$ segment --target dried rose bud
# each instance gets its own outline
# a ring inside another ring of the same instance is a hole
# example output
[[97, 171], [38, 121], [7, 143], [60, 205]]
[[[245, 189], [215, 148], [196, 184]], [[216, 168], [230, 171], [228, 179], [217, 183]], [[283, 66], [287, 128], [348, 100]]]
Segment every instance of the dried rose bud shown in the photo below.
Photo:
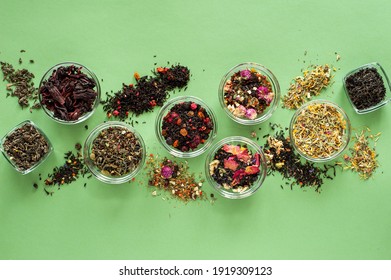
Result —
[[173, 174], [173, 170], [168, 166], [163, 166], [161, 170], [161, 173], [162, 177], [167, 178], [165, 179], [171, 178], [172, 174]]
[[251, 76], [251, 71], [246, 69], [247, 70], [244, 70], [240, 71], [240, 74], [242, 78], [249, 79]]
[[263, 86], [259, 86], [261, 87], [258, 87], [258, 90], [260, 95], [264, 95], [269, 93], [269, 91], [268, 87]]

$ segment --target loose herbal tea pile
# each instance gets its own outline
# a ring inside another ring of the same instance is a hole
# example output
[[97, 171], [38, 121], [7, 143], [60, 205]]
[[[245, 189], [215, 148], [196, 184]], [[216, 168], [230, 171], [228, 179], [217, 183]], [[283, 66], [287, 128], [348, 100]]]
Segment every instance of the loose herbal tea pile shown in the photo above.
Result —
[[236, 117], [254, 120], [262, 114], [269, 107], [273, 100], [275, 95], [271, 84], [268, 77], [259, 72], [255, 68], [242, 70], [233, 74], [224, 86], [224, 103], [232, 114]]
[[[349, 169], [359, 174], [360, 178], [366, 180], [370, 178], [378, 167], [379, 166], [377, 158], [378, 154], [376, 153], [375, 148], [376, 143], [379, 139], [380, 133], [373, 135], [367, 135], [365, 130], [362, 130], [360, 134], [356, 134], [353, 138], [354, 146], [350, 150], [350, 156], [346, 154], [344, 156], [345, 162], [344, 169]], [[371, 147], [370, 143], [371, 139], [374, 143], [373, 147]]]
[[341, 112], [333, 105], [325, 103], [312, 103], [302, 109], [298, 114], [296, 118], [293, 122], [292, 133], [292, 140], [298, 150], [310, 158], [318, 159], [327, 158], [340, 151], [344, 146], [346, 142], [346, 135], [347, 123]]
[[143, 154], [143, 148], [138, 137], [130, 130], [124, 127], [117, 127], [113, 126], [102, 130], [97, 137], [93, 140], [90, 154], [89, 156], [92, 162], [99, 170], [103, 175], [115, 177], [123, 176], [132, 172], [137, 169], [137, 168], [141, 162]]
[[190, 101], [186, 101], [175, 104], [166, 115], [163, 117], [161, 133], [167, 144], [182, 152], [186, 152], [190, 150], [195, 150], [199, 145], [204, 143], [208, 139], [213, 127], [213, 122], [208, 113], [201, 105]]
[[247, 147], [247, 145], [240, 144], [236, 145], [225, 144], [217, 151], [209, 165], [209, 173], [215, 182], [224, 187], [224, 189], [234, 192], [241, 193], [249, 189], [254, 182], [260, 177], [260, 155], [257, 153], [253, 154]]
[[331, 68], [327, 65], [317, 65], [310, 66], [310, 68], [303, 71], [303, 76], [297, 76], [290, 85], [288, 92], [282, 99], [283, 105], [284, 108], [293, 109], [297, 109], [306, 102], [313, 96], [319, 95], [323, 89], [328, 87], [332, 78], [331, 72]]
[[[65, 163], [61, 166], [53, 168], [53, 173], [49, 174], [47, 179], [45, 181], [45, 185], [52, 186], [56, 185], [59, 187], [65, 184], [69, 184], [77, 180], [81, 174], [83, 177], [90, 172], [85, 165], [83, 161], [82, 155], [78, 152], [75, 153], [71, 151], [69, 151], [64, 154]], [[47, 194], [51, 194], [48, 191]]]
[[76, 121], [85, 114], [92, 111], [96, 100], [98, 96], [96, 81], [84, 73], [82, 67], [78, 67], [74, 65], [69, 66], [61, 66], [54, 70], [49, 78], [43, 82], [39, 90], [41, 97], [41, 102], [48, 110], [52, 111], [55, 118], [65, 121]]
[[186, 87], [190, 79], [190, 71], [187, 67], [179, 65], [174, 65], [169, 68], [165, 67], [157, 67], [153, 76], [146, 76], [140, 77], [138, 73], [135, 73], [136, 83], [134, 86], [133, 84], [127, 85], [123, 84], [123, 89], [112, 96], [108, 95], [107, 99], [103, 103], [103, 107], [106, 112], [108, 117], [116, 117], [124, 121], [130, 113], [137, 115], [153, 110], [155, 106], [162, 106], [168, 97], [168, 92], [177, 89], [187, 88]]
[[4, 78], [2, 79], [8, 82], [6, 89], [8, 90], [7, 96], [13, 96], [18, 98], [18, 103], [22, 108], [29, 107], [31, 101], [33, 104], [29, 109], [39, 109], [40, 105], [38, 102], [38, 92], [37, 88], [35, 88], [33, 80], [35, 75], [26, 69], [15, 70], [11, 64], [4, 62], [0, 62], [2, 71]]
[[23, 171], [28, 170], [33, 167], [41, 161], [50, 151], [50, 145], [46, 139], [38, 129], [31, 123], [27, 122], [20, 127], [16, 129], [6, 136], [2, 144], [2, 148], [7, 155], [10, 161], [16, 166], [18, 170]]
[[[183, 163], [179, 163], [166, 158], [160, 159], [158, 157], [151, 154], [148, 159], [146, 167], [148, 171], [149, 185], [169, 192], [171, 195], [184, 201], [200, 199], [204, 198], [205, 194], [202, 190], [202, 181], [197, 181], [194, 174], [189, 172], [189, 167], [187, 162]], [[156, 191], [152, 193], [156, 196]]]
[[384, 81], [379, 73], [376, 68], [364, 68], [350, 75], [346, 78], [345, 83], [346, 89], [351, 101], [358, 110], [362, 110], [367, 109], [376, 105], [380, 103], [385, 99], [386, 93], [386, 89], [384, 85]]
[[[269, 136], [264, 146], [264, 151], [268, 167], [268, 175], [274, 174], [274, 172], [280, 173], [284, 179], [289, 180], [285, 183], [292, 189], [293, 185], [297, 185], [301, 188], [307, 187], [314, 188], [316, 192], [320, 192], [324, 179], [333, 179], [332, 175], [335, 177], [335, 166], [331, 165], [315, 166], [314, 164], [302, 159], [299, 155], [295, 153], [291, 144], [289, 137], [285, 137], [283, 129], [275, 133], [275, 135]], [[333, 175], [328, 174], [329, 170], [333, 171]]]

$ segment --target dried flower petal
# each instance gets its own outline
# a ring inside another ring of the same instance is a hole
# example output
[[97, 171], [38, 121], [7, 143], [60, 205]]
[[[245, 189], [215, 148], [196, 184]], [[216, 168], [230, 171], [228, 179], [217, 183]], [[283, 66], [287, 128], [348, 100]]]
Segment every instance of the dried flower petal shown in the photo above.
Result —
[[256, 174], [260, 171], [259, 167], [258, 167], [254, 165], [252, 166], [247, 166], [245, 169], [245, 174], [248, 175]]
[[233, 180], [231, 184], [231, 186], [234, 186], [238, 184], [242, 178], [246, 175], [245, 170], [241, 169], [236, 171], [235, 172], [232, 178]]
[[232, 157], [227, 160], [228, 159], [224, 159], [224, 168], [227, 168], [233, 171], [237, 171], [235, 170], [237, 169], [239, 165], [233, 158], [234, 157]]
[[255, 166], [259, 167], [260, 165], [260, 155], [261, 154], [257, 153], [254, 155], [255, 159]]
[[233, 112], [234, 115], [238, 117], [242, 117], [245, 116], [246, 112], [246, 108], [242, 105], [239, 105]]
[[252, 120], [256, 118], [257, 117], [257, 113], [255, 109], [251, 108], [249, 109], [247, 109], [245, 115], [247, 118]]
[[244, 162], [248, 162], [251, 157], [250, 157], [248, 149], [242, 147], [240, 150], [241, 151], [237, 154], [237, 158], [241, 161]]
[[227, 144], [223, 146], [223, 150], [228, 153], [230, 153], [234, 155], [235, 155], [239, 154], [241, 150], [240, 146], [233, 145], [229, 145]]
[[271, 92], [265, 95], [260, 96], [261, 99], [265, 100], [266, 104], [269, 105], [270, 105], [273, 100], [274, 96], [274, 94], [275, 93]]
[[266, 95], [270, 92], [269, 91], [268, 87], [263, 86], [259, 86], [261, 87], [258, 87], [259, 94], [262, 95]]
[[247, 70], [244, 70], [240, 71], [240, 74], [242, 78], [249, 79], [251, 76], [251, 71], [246, 69]]

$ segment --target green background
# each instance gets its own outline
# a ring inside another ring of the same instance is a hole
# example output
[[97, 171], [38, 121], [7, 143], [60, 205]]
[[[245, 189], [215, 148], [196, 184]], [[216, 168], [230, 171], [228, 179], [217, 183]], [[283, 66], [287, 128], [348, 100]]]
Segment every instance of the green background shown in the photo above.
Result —
[[[143, 174], [134, 182], [120, 185], [107, 185], [94, 179], [80, 180], [55, 192], [53, 196], [45, 196], [42, 181], [38, 181], [38, 173], [45, 179], [52, 168], [63, 163], [63, 153], [73, 148], [75, 142], [83, 142], [91, 129], [106, 119], [101, 105], [87, 122], [72, 126], [61, 125], [51, 120], [41, 111], [21, 110], [15, 98], [6, 98], [5, 82], [0, 82], [0, 137], [22, 120], [31, 119], [46, 132], [54, 145], [54, 153], [39, 169], [25, 176], [14, 171], [4, 158], [0, 158], [0, 259], [391, 259], [391, 190], [390, 181], [391, 153], [389, 148], [391, 105], [368, 115], [357, 115], [349, 104], [342, 87], [342, 78], [350, 69], [375, 60], [391, 73], [390, 1], [215, 1], [211, 0], [193, 1], [16, 1], [0, 0], [0, 61], [10, 62], [17, 66], [19, 57], [23, 59], [23, 65], [36, 75], [36, 85], [47, 69], [62, 61], [76, 61], [92, 69], [102, 81], [102, 92], [120, 89], [123, 82], [132, 84], [134, 70], [146, 76], [154, 67], [178, 62], [189, 67], [192, 75], [186, 94], [203, 98], [212, 106], [218, 116], [219, 132], [216, 140], [233, 135], [249, 136], [254, 129], [263, 145], [263, 137], [268, 131], [268, 122], [254, 127], [244, 127], [231, 121], [220, 107], [217, 96], [217, 89], [221, 78], [228, 69], [241, 62], [253, 61], [265, 65], [276, 75], [284, 95], [292, 79], [311, 63], [322, 64], [329, 63], [339, 69], [335, 74], [334, 84], [320, 96], [335, 101], [346, 109], [354, 128], [370, 127], [374, 133], [383, 132], [377, 147], [381, 166], [371, 180], [361, 181], [356, 173], [338, 171], [336, 179], [325, 181], [321, 195], [311, 190], [279, 188], [284, 183], [279, 175], [267, 177], [261, 189], [250, 198], [234, 201], [219, 197], [213, 205], [207, 201], [185, 203], [172, 199], [163, 201], [164, 193], [154, 198]], [[149, 153], [166, 155], [153, 133], [156, 111], [138, 117], [138, 129], [147, 143]], [[293, 113], [280, 106], [269, 121], [287, 126]], [[192, 171], [197, 174], [203, 171], [205, 154], [189, 161]], [[203, 188], [208, 193], [214, 192], [206, 182]], [[33, 188], [33, 182], [39, 182], [38, 191]], [[34, 59], [36, 64], [28, 64], [28, 59]], [[342, 56], [337, 63], [335, 52]]]

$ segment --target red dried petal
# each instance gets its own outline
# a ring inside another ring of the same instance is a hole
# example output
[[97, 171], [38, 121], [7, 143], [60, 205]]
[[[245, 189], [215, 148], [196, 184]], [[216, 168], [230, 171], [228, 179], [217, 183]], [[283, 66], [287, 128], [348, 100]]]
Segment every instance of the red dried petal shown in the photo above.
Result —
[[233, 186], [237, 185], [240, 181], [245, 175], [245, 171], [242, 169], [235, 171], [233, 175], [233, 180], [231, 184], [231, 186]]
[[248, 149], [241, 149], [241, 151], [237, 154], [237, 158], [242, 161], [244, 162], [248, 162], [248, 161], [250, 158], [250, 156], [248, 152]]
[[240, 153], [240, 148], [239, 146], [231, 145], [225, 145], [224, 144], [223, 149], [225, 152], [230, 153], [234, 155], [238, 155], [236, 154]]
[[259, 167], [258, 167], [254, 165], [252, 166], [247, 166], [245, 169], [245, 174], [247, 175], [251, 175], [259, 173], [260, 170]]
[[254, 155], [255, 157], [256, 162], [255, 160], [255, 166], [259, 167], [260, 165], [260, 154], [257, 153]]
[[229, 170], [236, 171], [236, 169], [237, 169], [239, 165], [235, 160], [230, 158], [231, 159], [224, 159], [224, 168], [231, 169]]

